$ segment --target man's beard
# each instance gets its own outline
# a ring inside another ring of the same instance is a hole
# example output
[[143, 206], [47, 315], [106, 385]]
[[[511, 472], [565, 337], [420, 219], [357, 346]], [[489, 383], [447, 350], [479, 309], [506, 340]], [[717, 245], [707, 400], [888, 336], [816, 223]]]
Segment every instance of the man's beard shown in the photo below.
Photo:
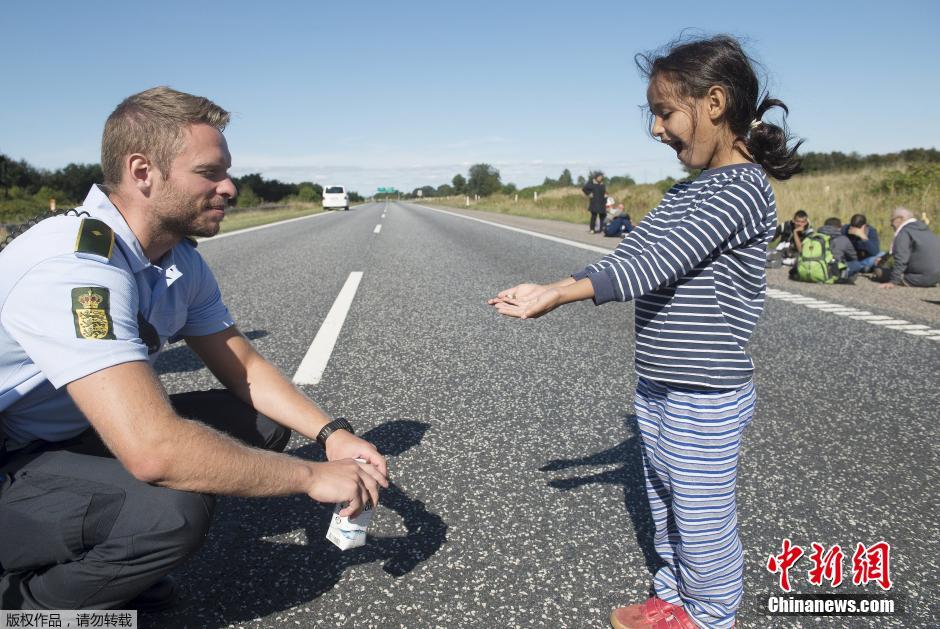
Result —
[[209, 219], [205, 211], [209, 202], [204, 200], [194, 201], [186, 198], [171, 187], [160, 205], [163, 211], [159, 212], [161, 230], [168, 232], [180, 237], [210, 237], [216, 235], [220, 229], [220, 223]]

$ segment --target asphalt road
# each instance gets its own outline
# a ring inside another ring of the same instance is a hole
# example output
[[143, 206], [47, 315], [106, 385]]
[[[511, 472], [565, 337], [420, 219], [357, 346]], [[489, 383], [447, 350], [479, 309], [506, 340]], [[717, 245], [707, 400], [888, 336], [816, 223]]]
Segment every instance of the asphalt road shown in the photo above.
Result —
[[[213, 269], [241, 330], [285, 373], [293, 375], [351, 271], [364, 274], [321, 383], [304, 389], [330, 413], [345, 416], [388, 455], [393, 487], [384, 493], [365, 547], [341, 552], [324, 539], [331, 509], [303, 497], [221, 500], [204, 549], [176, 573], [185, 598], [173, 611], [140, 616], [141, 627], [604, 627], [611, 608], [646, 598], [655, 561], [632, 410], [632, 304], [572, 304], [534, 322], [499, 318], [484, 301], [517, 281], [553, 281], [597, 259], [597, 253], [406, 204], [379, 203], [205, 242], [199, 248]], [[923, 627], [940, 625], [937, 473], [940, 408], [937, 371], [940, 342], [770, 298], [750, 348], [757, 365], [758, 413], [744, 439], [738, 485], [739, 523], [746, 554], [745, 595], [738, 627]], [[867, 595], [893, 599], [901, 612], [895, 616], [857, 617], [767, 616], [767, 598], [784, 594], [766, 567], [768, 556], [780, 553], [784, 537], [808, 550], [812, 542], [843, 547], [846, 585], [810, 586], [806, 557], [791, 572], [795, 592]], [[175, 345], [162, 356], [157, 366], [170, 393], [219, 386], [184, 345]], [[888, 541], [893, 589], [852, 585], [852, 554], [857, 545]], [[319, 458], [319, 447], [296, 436], [288, 449], [299, 456]]]

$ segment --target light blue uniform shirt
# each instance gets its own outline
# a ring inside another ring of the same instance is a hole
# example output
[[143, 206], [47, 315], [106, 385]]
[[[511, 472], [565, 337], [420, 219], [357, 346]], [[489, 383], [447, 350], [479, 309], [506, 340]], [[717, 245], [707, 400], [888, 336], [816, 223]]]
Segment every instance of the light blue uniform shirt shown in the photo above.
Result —
[[[12, 241], [0, 254], [0, 419], [12, 447], [36, 440], [59, 441], [75, 437], [90, 425], [72, 401], [64, 385], [105, 368], [131, 361], [155, 361], [165, 343], [184, 337], [214, 334], [234, 325], [213, 275], [193, 244], [185, 240], [173, 247], [157, 264], [151, 264], [125, 220], [101, 189], [94, 185], [79, 210], [109, 225], [116, 234], [111, 258], [75, 252], [82, 217], [70, 215], [45, 219]], [[107, 289], [110, 298], [109, 315], [113, 339], [88, 339], [79, 334], [72, 290], [77, 288]], [[159, 349], [150, 354], [139, 329], [138, 313], [152, 325], [159, 337]]]

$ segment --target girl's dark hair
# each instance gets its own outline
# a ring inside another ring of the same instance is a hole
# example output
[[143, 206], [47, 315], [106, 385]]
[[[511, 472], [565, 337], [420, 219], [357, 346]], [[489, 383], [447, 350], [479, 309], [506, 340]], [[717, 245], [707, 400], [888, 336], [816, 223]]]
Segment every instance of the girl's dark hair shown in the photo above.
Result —
[[[781, 126], [761, 120], [766, 111], [774, 107], [782, 108], [785, 116], [789, 110], [782, 101], [769, 97], [762, 90], [753, 66], [757, 65], [746, 55], [737, 39], [725, 34], [709, 38], [685, 41], [679, 40], [667, 46], [665, 51], [635, 55], [635, 60], [642, 74], [649, 80], [661, 76], [671, 84], [681, 99], [696, 99], [704, 97], [712, 86], [722, 86], [727, 96], [725, 120], [731, 130], [744, 144], [751, 158], [776, 179], [785, 180], [802, 171], [801, 160], [797, 154], [802, 139], [789, 147], [792, 138], [784, 122]], [[761, 122], [752, 127], [754, 120]]]

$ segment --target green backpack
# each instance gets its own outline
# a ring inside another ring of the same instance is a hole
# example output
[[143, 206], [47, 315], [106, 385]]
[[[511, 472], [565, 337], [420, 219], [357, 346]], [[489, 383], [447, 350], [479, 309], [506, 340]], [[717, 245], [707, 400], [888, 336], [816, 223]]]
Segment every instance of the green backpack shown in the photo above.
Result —
[[816, 232], [814, 232], [805, 236], [802, 242], [802, 249], [797, 258], [792, 278], [799, 281], [829, 284], [835, 283], [841, 276], [842, 271], [847, 266], [843, 263], [837, 262], [832, 254], [830, 246], [830, 236]]

